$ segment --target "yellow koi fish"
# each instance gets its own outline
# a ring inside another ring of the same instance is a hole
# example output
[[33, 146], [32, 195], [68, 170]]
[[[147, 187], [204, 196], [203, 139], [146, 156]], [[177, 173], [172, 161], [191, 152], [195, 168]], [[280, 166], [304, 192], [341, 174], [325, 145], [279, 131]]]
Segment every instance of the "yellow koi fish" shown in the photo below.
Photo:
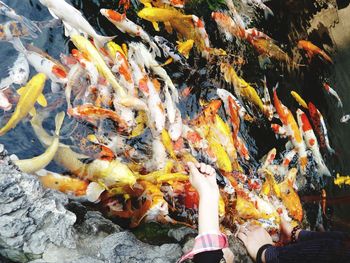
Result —
[[291, 94], [296, 101], [297, 101], [299, 105], [306, 109], [308, 109], [307, 103], [305, 101], [297, 92], [293, 91], [291, 91]]
[[107, 80], [112, 86], [119, 97], [125, 97], [127, 94], [125, 90], [117, 81], [115, 77], [110, 69], [106, 64], [104, 60], [98, 51], [89, 40], [84, 37], [80, 35], [71, 35], [71, 39], [75, 46], [82, 52], [94, 63], [98, 70]]
[[27, 84], [26, 86], [21, 88], [17, 91], [20, 95], [19, 101], [15, 110], [13, 114], [8, 122], [4, 127], [0, 129], [0, 136], [5, 134], [5, 133], [13, 128], [25, 117], [30, 113], [31, 115], [35, 115], [35, 110], [34, 105], [37, 101], [41, 106], [46, 107], [47, 105], [47, 101], [42, 93], [46, 81], [46, 77], [43, 73], [39, 73], [32, 78]]
[[40, 155], [30, 159], [20, 160], [15, 161], [14, 163], [19, 167], [21, 171], [28, 173], [33, 173], [44, 168], [51, 162], [55, 155], [59, 146], [59, 133], [65, 116], [64, 112], [61, 112], [56, 115], [55, 121], [56, 127], [54, 139], [53, 139], [51, 144], [46, 150], [43, 154]]
[[339, 172], [338, 174], [337, 172], [337, 176], [334, 180], [334, 184], [340, 186], [344, 184], [349, 185], [350, 185], [350, 176], [340, 176]]
[[82, 180], [78, 178], [72, 178], [69, 176], [65, 176], [55, 173], [44, 170], [41, 170], [35, 174], [39, 175], [39, 179], [45, 188], [49, 188], [52, 189], [68, 194], [72, 194], [76, 196], [82, 196], [86, 195], [86, 191], [88, 186], [88, 181]]
[[246, 81], [238, 76], [234, 68], [230, 65], [226, 63], [222, 63], [220, 68], [222, 73], [224, 74], [224, 78], [226, 82], [231, 84], [234, 86], [236, 94], [241, 96], [253, 103], [256, 106], [265, 114], [267, 114], [266, 111], [264, 104], [260, 98], [258, 94], [254, 88], [249, 85]]
[[187, 59], [189, 58], [189, 54], [192, 48], [193, 48], [194, 40], [190, 39], [187, 40], [182, 42], [180, 41], [175, 42], [178, 44], [177, 47], [179, 53], [180, 53]]

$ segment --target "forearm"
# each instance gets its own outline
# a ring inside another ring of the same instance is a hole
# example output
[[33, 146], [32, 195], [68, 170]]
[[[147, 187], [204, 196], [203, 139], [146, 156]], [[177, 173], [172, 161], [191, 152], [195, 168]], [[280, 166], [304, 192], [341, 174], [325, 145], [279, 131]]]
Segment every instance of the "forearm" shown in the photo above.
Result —
[[[334, 258], [345, 259], [349, 257], [350, 251], [349, 249], [342, 240], [323, 239], [321, 240], [311, 240], [293, 244], [282, 247], [270, 247], [265, 251], [264, 255], [265, 259], [265, 263], [277, 263], [284, 262], [282, 263], [301, 262], [317, 263], [328, 262], [333, 262]], [[345, 262], [340, 260], [339, 262]]]
[[206, 195], [201, 195], [200, 197], [199, 204], [199, 208], [198, 229], [199, 235], [205, 233], [220, 233], [219, 224], [218, 206], [219, 198], [219, 193], [210, 196]]

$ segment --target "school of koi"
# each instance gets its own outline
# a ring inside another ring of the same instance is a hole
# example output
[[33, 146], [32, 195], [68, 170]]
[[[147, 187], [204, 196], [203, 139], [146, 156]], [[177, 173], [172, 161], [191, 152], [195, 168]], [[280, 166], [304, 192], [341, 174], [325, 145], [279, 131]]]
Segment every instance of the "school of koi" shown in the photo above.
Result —
[[[303, 209], [297, 192], [296, 177], [317, 176], [316, 181], [322, 183], [322, 178], [332, 176], [322, 157], [335, 153], [331, 147], [324, 118], [312, 102], [306, 102], [293, 90], [292, 95], [301, 106], [294, 115], [281, 101], [278, 95], [278, 83], [272, 90], [264, 78], [262, 90], [256, 89], [239, 75], [237, 70], [244, 59], [229, 61], [227, 51], [211, 46], [204, 22], [198, 16], [184, 13], [185, 0], [139, 0], [142, 7], [137, 14], [141, 19], [151, 22], [157, 34], [175, 32], [179, 38], [176, 44], [161, 36], [153, 36], [139, 25], [127, 18], [127, 13], [132, 11], [128, 0], [118, 2], [125, 13], [109, 9], [100, 9], [101, 13], [121, 32], [118, 39], [119, 44], [113, 41], [114, 37], [100, 36], [78, 10], [63, 0], [39, 0], [47, 8], [55, 19], [62, 21], [66, 35], [76, 46], [67, 54], [62, 54], [59, 62], [34, 45], [23, 45], [21, 38], [35, 38], [43, 28], [52, 25], [27, 20], [0, 0], [0, 14], [13, 20], [0, 25], [0, 40], [11, 42], [19, 54], [7, 77], [0, 81], [0, 108], [9, 112], [16, 103], [12, 116], [5, 122], [3, 117], [0, 135], [4, 135], [30, 114], [31, 126], [42, 145], [48, 149], [42, 154], [29, 159], [14, 161], [23, 172], [37, 174], [44, 186], [94, 202], [99, 202], [110, 217], [130, 219], [130, 227], [136, 227], [142, 222], [180, 223], [194, 227], [196, 223], [198, 203], [198, 195], [189, 183], [186, 162], [205, 162], [213, 165], [217, 171], [217, 180], [221, 187], [220, 214], [223, 227], [233, 230], [236, 226], [251, 222], [262, 225], [272, 233], [278, 233], [281, 216], [294, 223], [303, 221]], [[217, 98], [210, 101], [199, 100], [202, 110], [191, 119], [181, 111], [179, 104], [189, 96], [196, 87], [186, 87], [180, 90], [180, 85], [171, 79], [167, 65], [173, 63], [181, 69], [191, 69], [188, 58], [197, 55], [209, 64], [214, 60], [223, 80], [232, 88], [217, 88]], [[249, 43], [265, 59], [271, 59], [295, 69], [301, 65], [283, 51], [272, 38], [255, 28], [248, 28], [232, 0], [226, 0], [227, 9], [213, 12], [212, 17], [223, 36], [229, 41], [236, 39]], [[275, 147], [257, 165], [246, 142], [245, 124], [267, 120], [276, 136], [289, 139], [283, 156], [279, 160]], [[43, 93], [46, 81], [51, 80], [51, 92], [65, 95], [64, 111], [55, 115], [56, 131], [52, 135], [43, 128], [44, 119], [49, 118], [54, 105], [48, 105]], [[60, 143], [60, 132], [68, 118], [75, 119], [90, 128], [90, 133], [75, 140], [75, 146]], [[333, 63], [331, 57], [323, 50], [306, 40], [300, 40], [297, 45], [307, 56], [310, 62], [316, 55], [326, 63]], [[241, 4], [264, 10], [266, 16], [274, 14], [261, 0], [245, 1]], [[64, 175], [43, 169], [52, 161], [67, 171]], [[341, 100], [335, 90], [325, 83], [324, 89], [338, 100], [338, 106], [342, 107]], [[136, 38], [128, 43], [121, 42], [124, 33]], [[30, 65], [38, 73], [29, 80]], [[142, 138], [143, 148], [132, 140]], [[37, 101], [42, 108], [37, 112], [34, 106]], [[24, 86], [17, 90], [18, 95], [12, 92], [17, 86]], [[349, 118], [346, 114], [341, 121], [346, 122]], [[273, 93], [273, 103], [269, 97]]]

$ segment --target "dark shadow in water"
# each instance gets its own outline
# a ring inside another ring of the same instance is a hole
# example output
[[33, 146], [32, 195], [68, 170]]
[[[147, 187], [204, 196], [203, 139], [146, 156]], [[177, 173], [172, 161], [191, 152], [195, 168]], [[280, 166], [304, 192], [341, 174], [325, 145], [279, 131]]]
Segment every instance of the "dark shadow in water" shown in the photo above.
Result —
[[337, 0], [338, 9], [342, 9], [345, 8], [350, 4], [350, 0]]

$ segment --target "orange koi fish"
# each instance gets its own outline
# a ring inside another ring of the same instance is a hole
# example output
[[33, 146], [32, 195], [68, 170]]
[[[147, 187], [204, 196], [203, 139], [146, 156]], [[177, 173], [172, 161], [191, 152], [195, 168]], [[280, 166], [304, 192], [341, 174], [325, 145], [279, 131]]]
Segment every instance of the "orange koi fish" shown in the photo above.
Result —
[[119, 130], [123, 131], [128, 129], [128, 126], [121, 116], [114, 111], [108, 109], [102, 108], [97, 107], [90, 104], [84, 104], [86, 105], [81, 105], [74, 108], [70, 108], [67, 113], [72, 116], [81, 118], [85, 119], [89, 121], [95, 121], [100, 119], [109, 118], [113, 120], [118, 126]]
[[277, 95], [277, 92], [275, 87], [274, 90], [274, 103], [276, 110], [289, 138], [294, 146], [297, 150], [299, 155], [299, 165], [300, 163], [302, 173], [305, 173], [306, 169], [307, 161], [307, 155], [304, 142], [298, 126], [294, 118], [294, 117], [288, 108], [282, 104]]
[[307, 53], [308, 58], [309, 56], [309, 63], [315, 55], [320, 55], [323, 59], [332, 64], [333, 64], [333, 62], [329, 55], [325, 54], [327, 53], [309, 41], [304, 40], [300, 40], [298, 43], [298, 48], [301, 49], [305, 50]]

